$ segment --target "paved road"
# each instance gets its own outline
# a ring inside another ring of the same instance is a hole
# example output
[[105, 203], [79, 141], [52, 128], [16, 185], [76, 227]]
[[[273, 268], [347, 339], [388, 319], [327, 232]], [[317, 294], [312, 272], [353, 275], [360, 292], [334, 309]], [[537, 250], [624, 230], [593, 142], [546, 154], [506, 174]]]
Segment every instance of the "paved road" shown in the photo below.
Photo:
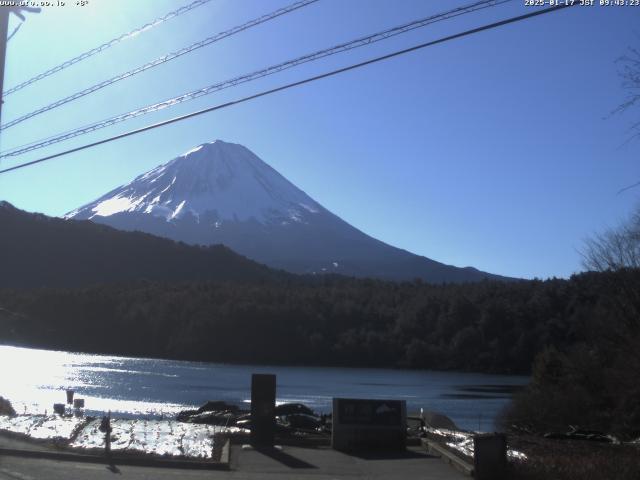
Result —
[[323, 480], [344, 479], [399, 479], [408, 480], [428, 478], [432, 480], [456, 480], [469, 479], [438, 458], [426, 454], [419, 448], [412, 448], [403, 455], [367, 458], [343, 454], [327, 448], [307, 448], [291, 447], [263, 452], [244, 449], [235, 445], [231, 451], [231, 471], [193, 470], [123, 466], [108, 467], [107, 465], [4, 456], [0, 460], [0, 480], [119, 480], [174, 479], [178, 477], [182, 480], [203, 479], [249, 480], [282, 478]]

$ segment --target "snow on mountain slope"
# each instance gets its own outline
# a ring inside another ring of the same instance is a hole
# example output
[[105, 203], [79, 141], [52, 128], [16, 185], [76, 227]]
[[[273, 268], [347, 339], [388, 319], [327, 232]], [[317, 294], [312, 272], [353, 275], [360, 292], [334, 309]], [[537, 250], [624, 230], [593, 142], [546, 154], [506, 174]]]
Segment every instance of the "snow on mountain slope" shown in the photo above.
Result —
[[190, 212], [197, 221], [204, 212], [215, 212], [219, 223], [226, 220], [239, 221], [256, 220], [261, 223], [286, 222], [300, 222], [306, 214], [317, 213], [322, 207], [243, 146], [217, 140], [194, 148], [177, 158], [138, 177], [130, 183], [108, 193], [96, 201], [67, 214], [64, 218], [91, 219], [98, 217], [108, 217], [117, 213], [134, 212], [149, 214], [169, 221], [180, 218]]

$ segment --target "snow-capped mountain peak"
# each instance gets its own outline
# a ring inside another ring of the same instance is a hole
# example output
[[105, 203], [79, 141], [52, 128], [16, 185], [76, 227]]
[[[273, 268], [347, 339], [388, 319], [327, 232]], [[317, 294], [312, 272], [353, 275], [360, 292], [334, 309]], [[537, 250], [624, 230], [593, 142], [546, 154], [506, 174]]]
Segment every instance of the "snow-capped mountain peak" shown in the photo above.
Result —
[[474, 269], [449, 266], [389, 245], [367, 235], [324, 208], [242, 145], [217, 141], [196, 146], [182, 155], [139, 176], [129, 183], [66, 215], [68, 219], [87, 219], [123, 230], [136, 230], [190, 244], [203, 245], [224, 244], [238, 253], [272, 267], [299, 273], [334, 273], [399, 280], [420, 278], [437, 282], [454, 282], [478, 280], [492, 276]]
[[67, 214], [65, 218], [92, 219], [128, 212], [144, 213], [170, 221], [178, 219], [190, 214], [198, 221], [201, 215], [208, 213], [212, 215], [218, 225], [226, 220], [239, 221], [255, 220], [260, 223], [304, 222], [306, 216], [320, 212], [322, 207], [245, 147], [240, 145], [217, 140], [194, 147], [178, 157], [139, 176], [131, 182], [112, 191], [95, 201]]

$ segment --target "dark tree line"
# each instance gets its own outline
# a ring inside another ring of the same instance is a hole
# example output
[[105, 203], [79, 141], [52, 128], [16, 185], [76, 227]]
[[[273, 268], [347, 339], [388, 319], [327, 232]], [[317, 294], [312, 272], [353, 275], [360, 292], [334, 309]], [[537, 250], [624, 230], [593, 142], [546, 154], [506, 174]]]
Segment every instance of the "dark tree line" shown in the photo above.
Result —
[[[247, 283], [215, 282], [170, 284], [149, 282], [70, 289], [0, 290], [0, 306], [15, 314], [0, 311], [2, 341], [49, 348], [210, 361], [450, 369], [490, 372], [529, 373], [535, 356], [549, 347], [563, 350], [575, 345], [600, 342], [600, 331], [624, 321], [613, 312], [622, 295], [610, 277], [623, 273], [583, 273], [568, 280], [526, 281], [511, 283], [491, 282], [457, 285], [432, 285], [419, 282], [398, 283], [330, 277], [292, 278], [275, 282]], [[639, 273], [624, 272], [638, 282]]]

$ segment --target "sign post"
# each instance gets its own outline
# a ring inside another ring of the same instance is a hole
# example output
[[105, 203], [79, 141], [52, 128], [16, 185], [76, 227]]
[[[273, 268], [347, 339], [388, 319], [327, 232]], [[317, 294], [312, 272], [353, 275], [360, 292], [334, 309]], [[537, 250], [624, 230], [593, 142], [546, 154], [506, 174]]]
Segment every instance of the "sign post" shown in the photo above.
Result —
[[399, 400], [378, 400], [333, 398], [333, 404], [332, 447], [338, 450], [347, 451], [370, 450], [368, 449], [399, 451], [406, 449], [406, 402]]

